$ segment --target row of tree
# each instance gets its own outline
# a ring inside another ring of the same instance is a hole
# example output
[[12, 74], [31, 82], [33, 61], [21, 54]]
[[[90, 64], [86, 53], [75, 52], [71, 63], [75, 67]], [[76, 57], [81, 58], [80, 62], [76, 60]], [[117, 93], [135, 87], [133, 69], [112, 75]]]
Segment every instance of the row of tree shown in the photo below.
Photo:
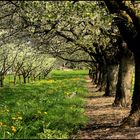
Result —
[[[108, 1], [106, 0], [104, 1], [108, 9], [111, 14], [115, 14], [114, 21], [120, 32], [121, 38], [125, 41], [126, 45], [123, 46], [123, 50], [120, 52], [123, 52], [122, 58], [120, 62], [120, 63], [124, 68], [119, 67], [118, 80], [119, 81], [123, 83], [121, 84], [117, 83], [116, 95], [116, 97], [118, 93], [118, 98], [115, 102], [117, 103], [118, 99], [122, 98], [123, 95], [125, 98], [127, 93], [131, 94], [128, 92], [124, 89], [131, 89], [131, 84], [129, 84], [132, 80], [133, 63], [135, 66], [135, 76], [134, 89], [133, 93], [132, 102], [130, 114], [124, 121], [122, 125], [123, 126], [125, 127], [130, 126], [139, 126], [140, 119], [140, 115], [139, 111], [140, 107], [140, 63], [139, 58], [140, 52], [138, 47], [139, 43], [140, 35], [140, 17], [139, 2], [123, 1]], [[135, 63], [134, 64], [133, 61], [132, 55], [133, 55]]]
[[38, 78], [40, 79], [42, 75], [43, 78], [45, 78], [52, 69], [54, 65], [55, 61], [55, 59], [45, 54], [43, 54], [33, 48], [29, 47], [29, 44], [21, 43], [21, 40], [20, 42], [8, 43], [9, 44], [4, 43], [0, 48], [0, 86], [2, 87], [4, 84], [4, 80], [6, 75], [8, 74], [13, 76], [13, 83], [16, 84], [17, 82], [17, 77], [19, 77], [18, 82], [19, 83], [26, 83], [28, 79], [28, 83], [30, 80], [35, 81], [37, 77]]
[[[53, 2], [49, 1], [4, 1], [0, 2], [1, 13], [0, 14], [0, 29], [1, 31], [0, 40], [6, 42], [12, 39], [15, 40], [24, 40], [26, 43], [29, 42], [30, 46], [37, 48], [41, 52], [49, 54], [57, 58], [72, 62], [85, 62], [91, 70], [90, 71], [90, 75], [93, 79], [93, 81], [99, 89], [105, 91], [104, 96], [115, 96], [113, 106], [127, 106], [130, 102], [130, 95], [132, 91], [132, 79], [135, 77], [134, 91], [133, 94], [131, 110], [129, 117], [124, 121], [123, 126], [135, 126], [139, 125], [140, 119], [139, 108], [140, 110], [140, 67], [139, 54], [140, 52], [138, 48], [140, 35], [140, 19], [139, 2], [135, 1], [115, 0], [105, 0], [103, 1], [81, 1], [77, 2], [67, 1], [57, 1]], [[135, 66], [135, 76], [133, 74]], [[35, 61], [38, 61], [34, 58]]]

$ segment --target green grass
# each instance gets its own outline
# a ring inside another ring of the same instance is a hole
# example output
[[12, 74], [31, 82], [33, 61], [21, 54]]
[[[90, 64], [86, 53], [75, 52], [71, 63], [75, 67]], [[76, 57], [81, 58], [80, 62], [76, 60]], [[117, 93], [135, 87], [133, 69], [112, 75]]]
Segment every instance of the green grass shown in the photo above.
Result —
[[[51, 138], [49, 139], [68, 138], [75, 131], [80, 127], [87, 123], [87, 118], [84, 114], [84, 108], [85, 102], [84, 97], [86, 96], [87, 90], [85, 86], [85, 82], [84, 78], [88, 71], [53, 71], [47, 80], [43, 80], [28, 84], [16, 85], [4, 86], [6, 87], [0, 89], [0, 97], [1, 101], [0, 108], [0, 139], [16, 139], [14, 138], [23, 139], [34, 139], [32, 138], [44, 139]], [[76, 95], [72, 97], [72, 96], [75, 91]]]

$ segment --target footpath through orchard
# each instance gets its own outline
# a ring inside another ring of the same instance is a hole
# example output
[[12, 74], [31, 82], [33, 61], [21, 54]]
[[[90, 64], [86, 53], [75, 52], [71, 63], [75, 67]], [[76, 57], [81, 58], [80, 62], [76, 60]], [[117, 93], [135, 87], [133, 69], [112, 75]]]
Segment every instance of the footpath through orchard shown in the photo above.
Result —
[[79, 130], [77, 134], [72, 138], [77, 139], [140, 139], [140, 127], [136, 127], [132, 128], [124, 129], [119, 128], [119, 126], [123, 118], [127, 117], [129, 113], [130, 108], [112, 107], [112, 102], [113, 104], [114, 97], [103, 97], [103, 92], [97, 92], [96, 93], [97, 89], [92, 83], [91, 80], [87, 75], [86, 79], [87, 83], [87, 87], [89, 92], [88, 96], [86, 98], [86, 108], [85, 106], [86, 111], [85, 112], [88, 117], [89, 117], [89, 121], [87, 125]]

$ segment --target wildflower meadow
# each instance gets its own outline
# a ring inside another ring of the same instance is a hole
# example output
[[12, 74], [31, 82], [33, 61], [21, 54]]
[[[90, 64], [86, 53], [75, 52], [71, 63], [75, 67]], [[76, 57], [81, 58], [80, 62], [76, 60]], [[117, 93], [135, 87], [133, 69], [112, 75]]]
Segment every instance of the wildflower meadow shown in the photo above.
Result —
[[46, 80], [42, 80], [26, 84], [8, 85], [0, 89], [0, 97], [1, 101], [0, 108], [0, 139], [13, 139], [17, 138], [20, 139], [35, 138], [42, 139], [65, 138], [69, 138], [71, 134], [76, 132], [76, 130], [86, 124], [88, 118], [84, 114], [85, 96], [86, 98], [87, 90], [85, 86], [84, 87], [85, 81], [85, 77], [86, 71], [67, 71], [69, 72], [61, 71], [53, 71]]

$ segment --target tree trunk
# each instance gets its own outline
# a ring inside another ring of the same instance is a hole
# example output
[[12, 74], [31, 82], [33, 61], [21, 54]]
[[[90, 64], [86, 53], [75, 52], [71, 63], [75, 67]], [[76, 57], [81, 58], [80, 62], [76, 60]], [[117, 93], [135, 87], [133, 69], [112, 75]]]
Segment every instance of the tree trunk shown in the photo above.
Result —
[[23, 76], [23, 81], [25, 85], [26, 83], [26, 77]]
[[105, 63], [103, 67], [102, 66], [102, 71], [101, 84], [99, 90], [100, 91], [105, 91], [106, 86], [107, 82], [106, 84], [107, 78], [107, 68]]
[[125, 127], [136, 126], [140, 126], [140, 54], [134, 54], [135, 62], [135, 79], [134, 90], [132, 100], [130, 115], [126, 118], [123, 121], [123, 122], [122, 126]]
[[18, 76], [20, 85], [21, 83], [21, 76], [19, 75]]
[[97, 76], [98, 78], [98, 72], [96, 68], [95, 75], [94, 83], [97, 84], [97, 78], [98, 80]]
[[30, 83], [30, 77], [28, 75], [28, 83]]
[[97, 68], [96, 70], [94, 82], [96, 85], [98, 83], [99, 75], [99, 70]]
[[0, 75], [0, 87], [3, 87], [4, 85], [4, 76], [2, 75]]
[[132, 77], [134, 71], [132, 70], [134, 70], [133, 63], [133, 58], [129, 56], [130, 57], [128, 57], [124, 55], [123, 55], [120, 61], [119, 69], [118, 78], [116, 90], [116, 94], [115, 99], [113, 105], [114, 106], [126, 107], [126, 106], [130, 105], [130, 96], [132, 92], [132, 79], [133, 75]]
[[92, 79], [93, 78], [92, 73], [92, 69], [89, 69], [89, 77]]
[[[125, 22], [118, 22], [117, 26], [119, 27], [120, 32], [123, 37], [123, 38], [127, 44], [130, 50], [134, 53], [135, 65], [135, 79], [134, 90], [132, 100], [130, 115], [125, 119], [124, 120], [122, 125], [121, 126], [125, 127], [136, 126], [140, 126], [140, 53], [138, 45], [140, 43], [139, 38], [140, 40], [140, 18], [139, 13], [138, 15], [136, 11], [135, 13], [135, 8], [129, 4], [126, 7], [121, 5], [124, 5], [123, 1], [118, 1], [104, 0], [108, 8], [111, 13], [120, 13], [122, 7], [126, 13], [125, 15], [123, 12], [123, 16], [127, 17], [127, 13], [129, 16], [129, 20]], [[131, 26], [128, 26], [131, 22], [133, 25], [134, 28], [128, 28]], [[131, 21], [132, 19], [132, 22]]]
[[92, 72], [92, 82], [94, 86], [95, 84], [96, 72], [95, 70], [93, 71]]
[[41, 80], [41, 76], [39, 75], [38, 79]]
[[102, 74], [101, 67], [98, 72], [99, 72], [98, 78], [97, 87], [95, 88], [100, 88], [101, 86]]
[[31, 80], [34, 81], [35, 81], [36, 77], [35, 74], [32, 74], [31, 76]]
[[16, 79], [17, 75], [15, 73], [14, 78], [14, 85], [16, 85]]
[[113, 64], [115, 65], [108, 65], [107, 70], [107, 82], [105, 92], [106, 93], [102, 96], [114, 96], [116, 92], [116, 87], [118, 76], [118, 65], [116, 64], [117, 65]]

